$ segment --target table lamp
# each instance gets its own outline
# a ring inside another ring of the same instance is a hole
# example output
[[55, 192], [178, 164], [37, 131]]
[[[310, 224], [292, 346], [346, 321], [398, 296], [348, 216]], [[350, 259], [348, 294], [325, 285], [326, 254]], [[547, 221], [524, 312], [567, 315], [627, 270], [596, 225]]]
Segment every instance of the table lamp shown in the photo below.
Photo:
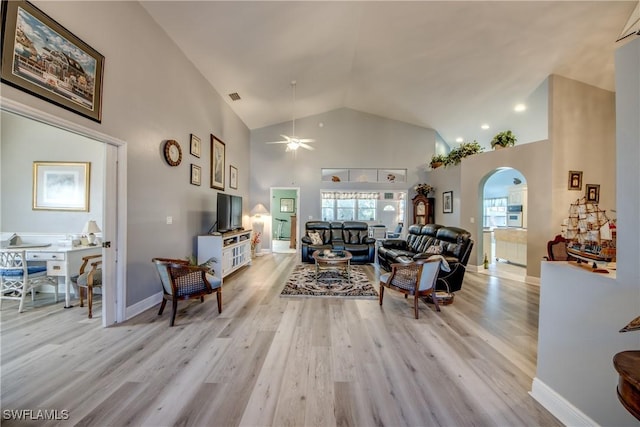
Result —
[[258, 203], [251, 211], [251, 214], [259, 218], [263, 215], [270, 213], [262, 203]]
[[98, 226], [95, 220], [89, 220], [85, 225], [84, 230], [83, 228], [83, 233], [87, 235], [88, 242], [90, 246], [95, 246], [96, 244], [96, 238], [95, 233], [97, 233], [101, 232], [101, 230]]

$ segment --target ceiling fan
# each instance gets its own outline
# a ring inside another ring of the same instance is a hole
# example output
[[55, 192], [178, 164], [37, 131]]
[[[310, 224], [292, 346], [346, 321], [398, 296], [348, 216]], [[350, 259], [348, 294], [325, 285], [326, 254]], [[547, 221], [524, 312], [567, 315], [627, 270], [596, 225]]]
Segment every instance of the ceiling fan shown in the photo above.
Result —
[[308, 150], [314, 150], [314, 147], [307, 144], [316, 141], [310, 138], [302, 138], [295, 136], [295, 96], [296, 82], [295, 80], [291, 82], [293, 97], [293, 108], [292, 130], [291, 137], [283, 134], [279, 135], [283, 138], [283, 140], [277, 141], [266, 142], [266, 144], [286, 144], [287, 146], [286, 151], [295, 151], [300, 147], [304, 148]]

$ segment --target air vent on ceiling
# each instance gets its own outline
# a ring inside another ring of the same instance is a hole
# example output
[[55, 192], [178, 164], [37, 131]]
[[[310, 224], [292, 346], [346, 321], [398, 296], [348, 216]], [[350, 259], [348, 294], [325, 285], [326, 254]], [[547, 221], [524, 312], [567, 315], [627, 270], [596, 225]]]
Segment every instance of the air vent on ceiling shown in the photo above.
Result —
[[236, 92], [235, 92], [228, 95], [231, 99], [233, 101], [237, 101], [241, 99], [238, 93]]

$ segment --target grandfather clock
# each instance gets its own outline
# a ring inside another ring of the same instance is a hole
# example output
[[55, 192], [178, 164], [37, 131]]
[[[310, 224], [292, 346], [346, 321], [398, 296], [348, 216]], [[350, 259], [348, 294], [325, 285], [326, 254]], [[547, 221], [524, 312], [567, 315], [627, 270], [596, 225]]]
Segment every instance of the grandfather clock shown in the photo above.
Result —
[[422, 225], [435, 223], [434, 210], [435, 198], [429, 197], [419, 194], [412, 199], [413, 207], [413, 224], [418, 224]]

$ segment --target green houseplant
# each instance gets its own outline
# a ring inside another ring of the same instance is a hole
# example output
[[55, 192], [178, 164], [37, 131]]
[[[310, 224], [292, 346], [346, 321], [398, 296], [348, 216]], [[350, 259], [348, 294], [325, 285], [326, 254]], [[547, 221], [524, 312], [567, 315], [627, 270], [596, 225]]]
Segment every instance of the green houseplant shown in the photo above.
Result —
[[452, 149], [448, 155], [445, 162], [445, 166], [456, 165], [460, 163], [463, 158], [476, 154], [483, 151], [482, 146], [478, 142], [474, 140], [473, 142], [462, 143], [459, 147]]
[[517, 141], [515, 136], [510, 129], [499, 133], [495, 135], [491, 141], [491, 147], [495, 149], [496, 147], [503, 148], [511, 146], [514, 146]]
[[434, 154], [431, 159], [430, 161], [430, 165], [432, 169], [433, 169], [437, 168], [441, 166], [446, 162], [446, 157], [448, 156], [441, 154]]

